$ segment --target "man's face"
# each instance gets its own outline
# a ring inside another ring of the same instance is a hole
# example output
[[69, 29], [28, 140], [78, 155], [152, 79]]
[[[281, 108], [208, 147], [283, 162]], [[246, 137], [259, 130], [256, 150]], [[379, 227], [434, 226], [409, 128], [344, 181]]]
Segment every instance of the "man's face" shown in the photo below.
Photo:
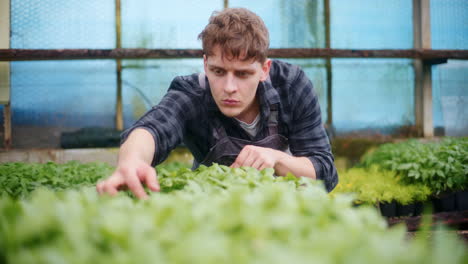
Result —
[[259, 107], [256, 96], [256, 93], [259, 82], [263, 81], [267, 79], [271, 64], [271, 60], [267, 60], [262, 64], [257, 61], [248, 60], [244, 61], [234, 58], [229, 61], [228, 56], [222, 57], [220, 49], [217, 45], [212, 55], [208, 57], [204, 56], [204, 69], [208, 79], [213, 97], [218, 107], [223, 114], [229, 117], [234, 117], [244, 122], [251, 123], [255, 118], [259, 112]]

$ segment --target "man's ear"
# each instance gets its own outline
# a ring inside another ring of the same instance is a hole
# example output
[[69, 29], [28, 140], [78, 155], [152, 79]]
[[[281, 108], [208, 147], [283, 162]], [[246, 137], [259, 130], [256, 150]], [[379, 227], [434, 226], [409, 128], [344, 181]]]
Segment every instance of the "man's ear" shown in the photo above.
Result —
[[268, 59], [263, 63], [262, 68], [262, 76], [260, 80], [261, 81], [263, 82], [264, 81], [268, 78], [269, 74], [269, 73], [271, 66], [272, 61], [269, 59]]

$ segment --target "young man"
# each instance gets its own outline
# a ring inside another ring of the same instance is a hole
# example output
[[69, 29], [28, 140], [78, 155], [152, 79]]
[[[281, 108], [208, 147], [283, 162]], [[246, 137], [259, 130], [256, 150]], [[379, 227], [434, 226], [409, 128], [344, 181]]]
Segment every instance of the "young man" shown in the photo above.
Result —
[[153, 191], [159, 191], [156, 172], [153, 167], [166, 159], [170, 151], [183, 141], [195, 157], [194, 167], [203, 164], [209, 166], [214, 162], [233, 167], [249, 166], [259, 169], [274, 168], [276, 175], [283, 176], [290, 172], [298, 176], [303, 176], [323, 180], [328, 191], [332, 190], [337, 183], [338, 178], [328, 138], [322, 125], [321, 114], [317, 97], [310, 81], [298, 67], [279, 61], [267, 59], [269, 40], [268, 32], [262, 20], [255, 14], [243, 8], [231, 8], [212, 15], [208, 24], [199, 36], [203, 44], [205, 74], [176, 77], [162, 100], [131, 127], [123, 133], [117, 169], [108, 179], [97, 184], [97, 192], [115, 195], [122, 187], [128, 187], [139, 199], [148, 197], [141, 184], [145, 184]]

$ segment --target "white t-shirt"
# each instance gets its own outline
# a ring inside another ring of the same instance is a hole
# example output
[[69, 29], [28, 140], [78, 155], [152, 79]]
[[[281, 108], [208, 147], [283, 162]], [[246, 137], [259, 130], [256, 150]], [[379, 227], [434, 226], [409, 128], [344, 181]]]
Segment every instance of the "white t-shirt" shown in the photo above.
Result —
[[241, 121], [236, 118], [235, 117], [236, 121], [238, 121], [240, 125], [250, 136], [254, 138], [257, 134], [259, 130], [260, 125], [259, 120], [260, 122], [260, 114], [258, 114], [252, 123], [249, 124], [245, 122]]
[[[258, 114], [252, 123], [249, 124], [239, 120], [236, 118], [235, 118], [238, 123], [239, 121], [239, 125], [253, 138], [257, 135], [258, 132], [260, 127], [260, 122], [259, 124], [260, 118], [260, 114]], [[289, 146], [285, 152], [290, 155], [292, 155], [291, 150], [290, 152]]]

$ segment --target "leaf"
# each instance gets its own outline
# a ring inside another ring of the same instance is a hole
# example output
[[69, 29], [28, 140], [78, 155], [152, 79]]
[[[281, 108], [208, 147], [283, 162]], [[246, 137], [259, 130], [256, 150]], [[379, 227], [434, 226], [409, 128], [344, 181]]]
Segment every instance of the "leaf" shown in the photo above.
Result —
[[450, 188], [454, 187], [453, 186], [453, 182], [452, 178], [448, 178], [447, 181], [447, 186]]
[[445, 175], [443, 171], [439, 170], [437, 170], [436, 173], [436, 175], [441, 176], [439, 177], [445, 178]]
[[413, 167], [413, 164], [409, 163], [405, 163], [407, 164], [401, 164], [396, 167], [397, 170], [407, 170]]

